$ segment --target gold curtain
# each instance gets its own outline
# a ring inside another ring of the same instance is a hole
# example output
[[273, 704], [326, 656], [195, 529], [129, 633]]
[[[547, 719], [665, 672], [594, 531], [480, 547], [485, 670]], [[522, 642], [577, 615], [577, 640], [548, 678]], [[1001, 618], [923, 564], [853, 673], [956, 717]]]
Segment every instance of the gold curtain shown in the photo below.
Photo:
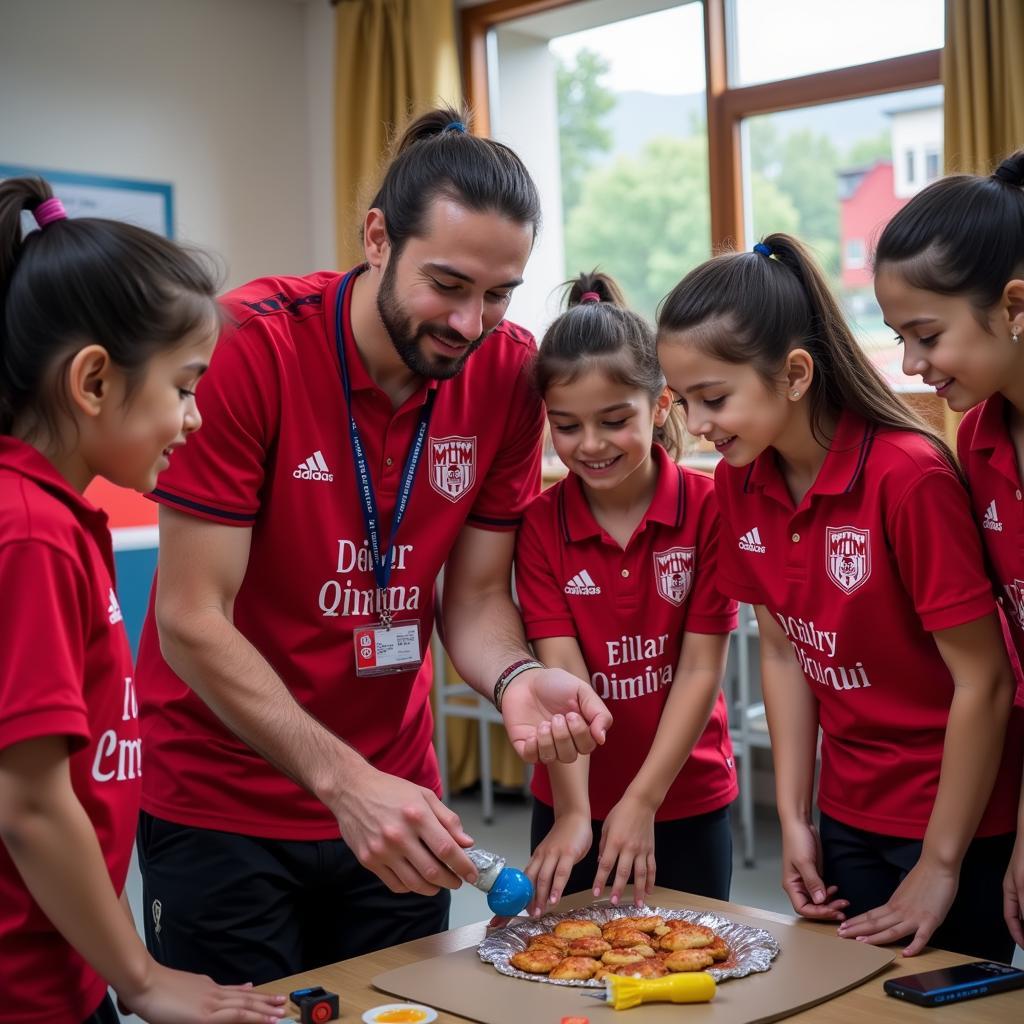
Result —
[[944, 152], [946, 172], [988, 173], [1005, 155], [1024, 145], [1024, 6], [1021, 0], [946, 0], [945, 41], [942, 60], [942, 75], [944, 87]]
[[337, 244], [340, 267], [348, 267], [363, 260], [358, 230], [382, 170], [391, 139], [389, 133], [402, 126], [411, 113], [423, 111], [443, 101], [458, 105], [462, 99], [452, 0], [339, 0], [336, 6], [335, 105], [336, 115], [335, 152], [337, 210]]

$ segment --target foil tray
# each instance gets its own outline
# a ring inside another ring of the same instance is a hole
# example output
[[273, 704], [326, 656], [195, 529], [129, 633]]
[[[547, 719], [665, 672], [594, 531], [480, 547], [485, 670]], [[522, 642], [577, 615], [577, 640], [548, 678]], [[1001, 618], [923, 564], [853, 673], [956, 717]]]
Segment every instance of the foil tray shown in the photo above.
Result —
[[729, 959], [705, 970], [718, 982], [767, 971], [779, 950], [778, 942], [770, 932], [733, 921], [717, 913], [705, 911], [666, 909], [625, 905], [598, 904], [570, 911], [547, 914], [538, 919], [517, 917], [507, 925], [488, 934], [477, 948], [481, 960], [492, 965], [503, 975], [554, 985], [589, 988], [604, 988], [604, 981], [556, 979], [519, 970], [510, 964], [510, 957], [526, 949], [533, 936], [552, 930], [561, 921], [569, 919], [590, 920], [602, 926], [617, 918], [659, 915], [666, 920], [676, 919], [706, 926], [724, 939], [731, 949]]

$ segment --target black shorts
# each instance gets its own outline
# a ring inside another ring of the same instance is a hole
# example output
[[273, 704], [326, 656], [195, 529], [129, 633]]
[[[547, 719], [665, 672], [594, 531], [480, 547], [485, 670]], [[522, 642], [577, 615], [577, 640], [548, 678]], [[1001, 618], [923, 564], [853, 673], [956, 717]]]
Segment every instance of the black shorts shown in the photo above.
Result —
[[[656, 870], [655, 885], [723, 900], [729, 900], [732, 868], [732, 838], [727, 806], [709, 813], [674, 820], [655, 822], [654, 831]], [[597, 869], [600, 838], [603, 820], [592, 820], [593, 841], [589, 852], [573, 869], [564, 891], [565, 895], [590, 889], [593, 884]], [[535, 798], [531, 828], [531, 849], [535, 850], [550, 830], [555, 820], [553, 808]], [[609, 876], [609, 889], [615, 873]]]
[[266, 839], [173, 824], [142, 812], [138, 832], [138, 854], [142, 874], [146, 945], [156, 960], [167, 967], [210, 975], [220, 984], [260, 984], [405, 941], [441, 932], [447, 928], [451, 893], [443, 888], [435, 897], [392, 893], [378, 877], [361, 865], [343, 840], [293, 841]]
[[[1010, 964], [1015, 947], [1002, 914], [1002, 881], [1012, 853], [1015, 835], [1010, 834], [974, 839], [969, 846], [961, 866], [957, 895], [944, 921], [929, 940], [929, 945], [970, 956]], [[821, 812], [820, 831], [823, 853], [823, 879], [827, 885], [838, 885], [837, 898], [849, 899], [850, 905], [844, 912], [848, 919], [885, 904], [918, 860], [922, 849], [922, 841], [881, 835], [848, 826]]]

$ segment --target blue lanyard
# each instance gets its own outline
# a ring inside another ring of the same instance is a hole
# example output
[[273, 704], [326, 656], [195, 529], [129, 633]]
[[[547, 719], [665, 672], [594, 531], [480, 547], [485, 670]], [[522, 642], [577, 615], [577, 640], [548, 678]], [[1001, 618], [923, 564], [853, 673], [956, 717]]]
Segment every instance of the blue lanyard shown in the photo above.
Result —
[[437, 392], [436, 387], [430, 390], [424, 403], [417, 430], [405, 461], [389, 538], [385, 549], [381, 549], [378, 511], [375, 493], [362, 441], [352, 407], [351, 386], [344, 340], [343, 308], [346, 293], [357, 272], [352, 270], [343, 279], [338, 290], [336, 302], [336, 342], [344, 395], [348, 412], [349, 433], [363, 516], [370, 548], [374, 577], [377, 585], [381, 620], [385, 628], [390, 628], [392, 617], [387, 598], [388, 586], [392, 569], [392, 557], [394, 540], [407, 508], [418, 464], [422, 454]]

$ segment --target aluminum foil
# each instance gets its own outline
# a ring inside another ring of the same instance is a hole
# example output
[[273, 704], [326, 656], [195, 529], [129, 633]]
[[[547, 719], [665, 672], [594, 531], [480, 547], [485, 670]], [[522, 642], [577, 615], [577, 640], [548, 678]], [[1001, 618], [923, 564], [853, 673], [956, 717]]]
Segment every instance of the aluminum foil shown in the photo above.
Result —
[[550, 931], [561, 921], [568, 919], [590, 920], [602, 926], [616, 918], [659, 915], [666, 920], [679, 919], [708, 927], [725, 940], [731, 951], [729, 959], [705, 970], [718, 982], [769, 970], [779, 948], [777, 940], [770, 932], [733, 921], [717, 913], [706, 911], [667, 909], [621, 905], [617, 907], [604, 903], [569, 911], [548, 914], [538, 919], [521, 917], [488, 934], [478, 947], [480, 959], [491, 964], [501, 973], [513, 977], [555, 985], [590, 988], [604, 988], [604, 982], [555, 979], [518, 970], [510, 964], [510, 957], [526, 949], [533, 936]]

